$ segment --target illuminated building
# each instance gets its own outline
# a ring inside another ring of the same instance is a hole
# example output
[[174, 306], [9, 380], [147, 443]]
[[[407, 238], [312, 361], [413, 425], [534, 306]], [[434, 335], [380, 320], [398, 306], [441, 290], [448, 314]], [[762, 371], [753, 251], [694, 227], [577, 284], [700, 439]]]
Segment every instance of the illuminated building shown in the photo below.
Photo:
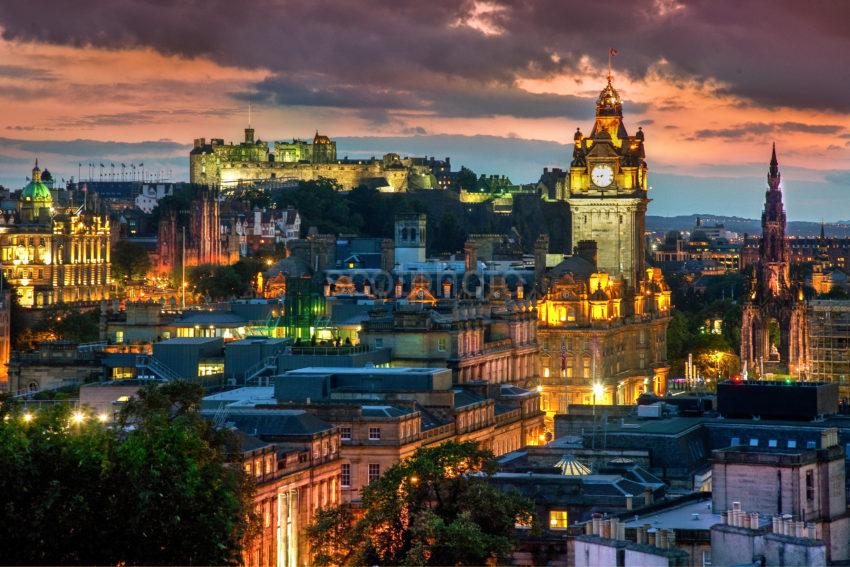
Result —
[[541, 299], [538, 303], [539, 372], [542, 388], [542, 404], [548, 418], [568, 412], [569, 404], [632, 404], [645, 390], [664, 395], [669, 369], [666, 350], [666, 329], [668, 325], [671, 293], [659, 268], [645, 268], [645, 215], [647, 203], [647, 170], [642, 129], [630, 137], [623, 124], [622, 102], [609, 77], [608, 83], [597, 99], [595, 123], [589, 136], [576, 131], [573, 158], [569, 171], [555, 172], [555, 197], [569, 204], [572, 218], [571, 233], [575, 254], [547, 270], [548, 238], [542, 237], [535, 246], [535, 270]]
[[188, 218], [182, 217], [174, 210], [163, 211], [162, 216], [159, 221], [155, 270], [158, 274], [170, 274], [181, 265], [184, 251], [184, 234], [185, 236], [185, 266], [214, 265], [228, 265], [238, 261], [240, 244], [238, 235], [226, 231], [221, 218], [218, 192], [205, 190], [198, 193], [191, 201]]
[[253, 478], [256, 488], [253, 501], [259, 522], [257, 535], [243, 553], [243, 564], [252, 567], [297, 567], [310, 564], [310, 547], [303, 531], [312, 521], [317, 511], [340, 503], [341, 485], [340, 433], [334, 426], [303, 411], [286, 410], [281, 412], [268, 412], [266, 416], [236, 415], [231, 418], [239, 434], [241, 465], [246, 474]]
[[289, 142], [274, 142], [270, 148], [269, 143], [254, 139], [254, 128], [245, 128], [245, 140], [238, 144], [225, 144], [223, 139], [213, 138], [208, 143], [205, 138], [196, 139], [190, 154], [190, 182], [224, 188], [228, 188], [247, 183], [329, 179], [336, 181], [343, 189], [352, 189], [360, 185], [366, 185], [387, 192], [439, 188], [444, 185], [437, 180], [435, 172], [445, 178], [447, 163], [419, 158], [403, 158], [394, 153], [389, 153], [380, 158], [360, 159], [338, 159], [336, 142], [317, 132], [311, 144], [300, 139]]
[[20, 305], [31, 308], [40, 308], [57, 303], [94, 303], [110, 297], [111, 274], [110, 241], [111, 228], [108, 217], [92, 211], [88, 199], [82, 204], [67, 204], [55, 202], [53, 192], [41, 179], [41, 172], [36, 161], [31, 180], [19, 194], [16, 214], [0, 215], [0, 243], [2, 267], [6, 280], [16, 288]]
[[[795, 375], [804, 370], [806, 363], [806, 311], [801, 287], [790, 279], [790, 252], [786, 234], [786, 218], [780, 186], [781, 177], [774, 146], [767, 179], [766, 203], [762, 217], [762, 235], [759, 247], [759, 260], [753, 270], [742, 315], [741, 346], [741, 359], [752, 373], [770, 372]], [[771, 326], [780, 333], [778, 344], [771, 344], [770, 336]]]
[[572, 219], [572, 245], [582, 241], [596, 241], [598, 253], [598, 269], [614, 276], [623, 276], [633, 288], [643, 278], [645, 218], [646, 208], [649, 202], [647, 195], [647, 166], [645, 161], [644, 134], [640, 127], [634, 136], [629, 136], [623, 123], [622, 102], [609, 77], [608, 83], [597, 99], [595, 124], [589, 136], [584, 136], [580, 130], [576, 130], [573, 158], [568, 175], [562, 177], [558, 190], [559, 198], [569, 203]]

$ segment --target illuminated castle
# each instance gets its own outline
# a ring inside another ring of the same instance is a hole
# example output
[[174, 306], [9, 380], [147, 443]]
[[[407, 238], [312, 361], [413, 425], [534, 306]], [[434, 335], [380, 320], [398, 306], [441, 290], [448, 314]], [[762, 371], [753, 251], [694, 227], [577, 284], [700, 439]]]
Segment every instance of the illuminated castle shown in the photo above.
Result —
[[194, 146], [190, 153], [190, 182], [215, 187], [228, 188], [247, 183], [329, 179], [336, 181], [343, 189], [352, 189], [362, 184], [387, 192], [405, 191], [409, 189], [429, 189], [439, 187], [432, 170], [442, 164], [416, 158], [403, 158], [393, 153], [385, 154], [382, 158], [358, 159], [338, 159], [336, 142], [317, 132], [311, 142], [295, 139], [289, 142], [279, 141], [271, 143], [255, 139], [255, 130], [249, 126], [245, 131], [244, 142], [227, 144], [220, 138], [194, 140]]
[[110, 255], [110, 223], [108, 217], [95, 211], [87, 198], [83, 204], [62, 203], [63, 199], [54, 200], [54, 193], [60, 196], [65, 190], [53, 190], [45, 181], [36, 160], [30, 182], [20, 191], [16, 213], [0, 215], [0, 243], [2, 267], [5, 279], [15, 287], [21, 306], [39, 308], [58, 303], [94, 303], [110, 297], [111, 272]]

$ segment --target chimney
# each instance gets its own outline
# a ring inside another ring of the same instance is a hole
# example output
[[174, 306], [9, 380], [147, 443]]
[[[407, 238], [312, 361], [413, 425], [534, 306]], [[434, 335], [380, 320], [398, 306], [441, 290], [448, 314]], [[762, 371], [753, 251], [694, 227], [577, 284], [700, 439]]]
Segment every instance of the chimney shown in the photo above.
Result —
[[597, 266], [597, 245], [596, 241], [590, 240], [581, 240], [575, 248], [575, 254], [592, 263], [594, 267]]
[[467, 272], [472, 272], [477, 270], [477, 243], [473, 240], [469, 239], [464, 245], [465, 261], [465, 268]]
[[381, 268], [384, 272], [391, 273], [395, 264], [395, 249], [393, 239], [383, 239], [381, 242]]

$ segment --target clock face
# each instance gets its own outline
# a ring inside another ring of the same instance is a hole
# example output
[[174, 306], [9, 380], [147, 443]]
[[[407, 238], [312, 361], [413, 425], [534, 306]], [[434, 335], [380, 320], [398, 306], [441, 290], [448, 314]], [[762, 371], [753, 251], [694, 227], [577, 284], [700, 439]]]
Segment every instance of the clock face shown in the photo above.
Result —
[[613, 169], [608, 165], [596, 165], [591, 172], [591, 179], [595, 186], [602, 187], [607, 187], [613, 182]]

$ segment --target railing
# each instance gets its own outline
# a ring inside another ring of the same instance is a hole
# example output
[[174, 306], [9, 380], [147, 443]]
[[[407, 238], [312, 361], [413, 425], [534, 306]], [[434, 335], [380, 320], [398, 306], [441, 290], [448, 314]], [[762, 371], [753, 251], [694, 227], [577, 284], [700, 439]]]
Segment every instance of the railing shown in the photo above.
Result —
[[[137, 375], [146, 370], [151, 371], [154, 375], [163, 380], [170, 381], [180, 380], [182, 377], [174, 371], [151, 356], [149, 355], [138, 355], [136, 358], [136, 363]], [[147, 376], [147, 373], [142, 374]]]
[[277, 369], [277, 356], [270, 356], [260, 361], [249, 369], [245, 371], [244, 375], [245, 383], [249, 384], [257, 379], [259, 383], [259, 378], [268, 371], [273, 371]]
[[366, 345], [362, 345], [318, 346], [314, 346], [293, 346], [291, 350], [291, 354], [296, 355], [344, 355], [370, 352], [370, 348]]
[[107, 346], [107, 341], [99, 341], [101, 342], [84, 343], [77, 346], [77, 352], [94, 352], [104, 350]]

